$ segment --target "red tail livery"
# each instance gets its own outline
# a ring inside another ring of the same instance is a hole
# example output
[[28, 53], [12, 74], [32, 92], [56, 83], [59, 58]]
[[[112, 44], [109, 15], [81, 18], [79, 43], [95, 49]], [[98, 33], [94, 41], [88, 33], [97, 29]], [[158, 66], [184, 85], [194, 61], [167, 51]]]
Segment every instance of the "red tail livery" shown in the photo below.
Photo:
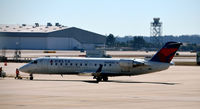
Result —
[[166, 43], [160, 51], [156, 53], [150, 61], [162, 62], [169, 63], [170, 63], [176, 52], [180, 46], [181, 44], [182, 46], [182, 43], [174, 42], [170, 42]]

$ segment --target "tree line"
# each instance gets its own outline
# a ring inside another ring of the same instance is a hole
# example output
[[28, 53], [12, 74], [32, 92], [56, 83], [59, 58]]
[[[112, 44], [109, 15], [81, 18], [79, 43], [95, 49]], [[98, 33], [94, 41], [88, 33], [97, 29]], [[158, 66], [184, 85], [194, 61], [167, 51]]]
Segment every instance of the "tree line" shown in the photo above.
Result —
[[[178, 38], [174, 36], [166, 36], [154, 37], [136, 36], [124, 37], [122, 38], [116, 37], [112, 34], [109, 34], [106, 38], [106, 47], [111, 49], [120, 50], [118, 49], [129, 50], [142, 50], [149, 51], [156, 50], [163, 46], [166, 42], [171, 41], [182, 42], [183, 44], [180, 48], [181, 51], [200, 51], [200, 43], [197, 42], [200, 41], [200, 36], [198, 36], [198, 35], [194, 37], [195, 36], [180, 36], [180, 38]], [[195, 39], [193, 40], [195, 41], [191, 41], [190, 37], [191, 38]]]

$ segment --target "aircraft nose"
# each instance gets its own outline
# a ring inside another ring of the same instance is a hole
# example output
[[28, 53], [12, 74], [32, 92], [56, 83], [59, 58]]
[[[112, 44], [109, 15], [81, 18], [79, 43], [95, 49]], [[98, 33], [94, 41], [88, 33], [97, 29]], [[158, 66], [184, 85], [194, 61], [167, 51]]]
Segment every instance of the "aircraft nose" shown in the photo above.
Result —
[[19, 71], [23, 72], [27, 72], [28, 70], [28, 65], [27, 64], [19, 68]]

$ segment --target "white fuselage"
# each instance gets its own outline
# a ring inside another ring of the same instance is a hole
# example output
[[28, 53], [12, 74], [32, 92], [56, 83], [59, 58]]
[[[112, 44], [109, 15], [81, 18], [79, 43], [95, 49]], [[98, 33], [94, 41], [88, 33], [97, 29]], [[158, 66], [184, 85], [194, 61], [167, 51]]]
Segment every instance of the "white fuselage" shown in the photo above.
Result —
[[101, 73], [108, 76], [127, 76], [144, 74], [164, 70], [168, 68], [170, 64], [168, 63], [157, 62], [142, 60], [144, 59], [128, 59], [108, 58], [74, 58], [54, 57], [46, 57], [44, 58], [39, 58], [27, 64], [20, 68], [21, 71], [32, 74], [74, 74], [95, 73], [95, 71], [99, 68], [100, 64], [103, 65]]

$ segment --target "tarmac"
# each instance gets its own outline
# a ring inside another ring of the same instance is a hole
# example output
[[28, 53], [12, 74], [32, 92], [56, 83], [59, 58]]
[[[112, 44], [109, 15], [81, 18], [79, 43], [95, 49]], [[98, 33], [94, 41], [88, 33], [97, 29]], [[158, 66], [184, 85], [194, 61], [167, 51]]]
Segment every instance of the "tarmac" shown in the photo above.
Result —
[[[97, 83], [89, 76], [64, 75], [62, 78], [60, 75], [34, 75], [34, 80], [29, 80], [25, 78], [21, 80], [14, 79], [15, 74], [15, 70], [26, 63], [7, 63], [7, 66], [2, 65], [5, 63], [0, 63], [0, 66], [3, 66], [3, 70], [10, 76], [6, 78], [0, 78], [0, 109], [134, 109], [199, 109], [200, 107], [200, 66], [172, 66], [167, 70], [159, 72], [148, 74], [130, 77], [126, 76], [114, 77], [110, 77], [108, 82], [103, 82]], [[29, 76], [26, 74], [21, 72], [21, 76]]]

